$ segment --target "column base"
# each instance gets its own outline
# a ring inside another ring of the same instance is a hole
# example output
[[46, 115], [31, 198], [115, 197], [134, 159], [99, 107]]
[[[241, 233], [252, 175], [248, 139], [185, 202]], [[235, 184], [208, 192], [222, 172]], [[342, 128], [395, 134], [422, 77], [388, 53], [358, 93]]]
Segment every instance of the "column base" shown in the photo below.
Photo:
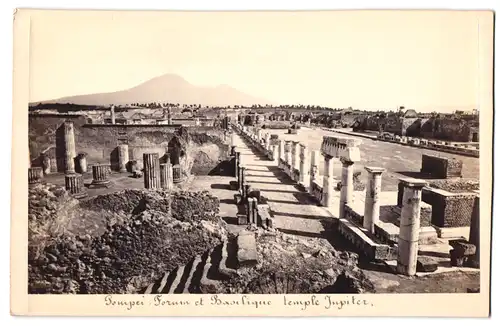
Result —
[[81, 192], [74, 194], [70, 195], [72, 196], [76, 199], [80, 199], [84, 198], [88, 196], [88, 194], [86, 190], [82, 190]]
[[114, 184], [109, 180], [101, 181], [97, 181], [93, 180], [91, 184], [90, 183], [89, 188], [93, 187], [94, 188], [109, 188]]

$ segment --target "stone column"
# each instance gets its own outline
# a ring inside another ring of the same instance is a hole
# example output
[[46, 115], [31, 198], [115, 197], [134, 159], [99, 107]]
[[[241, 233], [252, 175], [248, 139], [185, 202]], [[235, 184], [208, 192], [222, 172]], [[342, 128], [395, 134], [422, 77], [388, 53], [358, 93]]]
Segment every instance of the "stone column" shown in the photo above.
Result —
[[291, 175], [291, 166], [292, 156], [291, 149], [292, 151], [291, 141], [285, 141], [285, 155], [284, 160], [286, 164], [285, 165], [285, 172], [289, 175]]
[[160, 181], [161, 187], [167, 190], [172, 190], [173, 188], [173, 169], [171, 164], [169, 163], [162, 163], [164, 164], [160, 164]]
[[278, 145], [278, 166], [279, 168], [283, 168], [281, 161], [285, 159], [285, 143], [283, 140], [279, 140]]
[[345, 210], [345, 206], [351, 204], [353, 199], [353, 178], [354, 162], [351, 161], [344, 158], [341, 158], [342, 167], [341, 180], [340, 200], [339, 211], [339, 218], [344, 218]]
[[480, 212], [479, 208], [480, 204], [480, 198], [478, 194], [475, 199], [473, 209], [470, 228], [469, 237], [468, 241], [476, 246], [476, 251], [472, 258], [470, 265], [471, 267], [478, 268], [480, 267]]
[[122, 144], [118, 145], [118, 151], [119, 171], [121, 172], [127, 172], [127, 165], [129, 161], [129, 149], [127, 144]]
[[70, 174], [65, 175], [65, 188], [73, 197], [78, 198], [76, 199], [82, 198], [87, 196], [87, 192], [85, 189], [83, 177], [81, 174], [72, 173]]
[[244, 192], [245, 176], [245, 172], [246, 168], [242, 166], [240, 166], [238, 172], [239, 170], [238, 179], [238, 188], [241, 195], [242, 193], [242, 196]]
[[235, 155], [235, 177], [237, 177], [239, 176], [238, 172], [239, 174], [240, 164], [240, 158], [241, 154], [240, 152], [236, 152]]
[[422, 188], [429, 184], [423, 180], [409, 178], [399, 179], [404, 184], [403, 205], [401, 210], [400, 225], [400, 230], [398, 242], [397, 272], [408, 276], [415, 275], [417, 266], [418, 248], [418, 244], [420, 229], [420, 220]]
[[270, 146], [272, 145], [270, 145], [271, 135], [268, 133], [266, 133], [265, 138], [265, 148], [266, 150], [270, 150]]
[[375, 233], [374, 226], [379, 222], [380, 210], [380, 199], [381, 187], [382, 173], [385, 172], [385, 168], [375, 167], [364, 167], [368, 172], [368, 181], [366, 187], [365, 207], [364, 212], [363, 227], [373, 234]]
[[96, 187], [104, 187], [108, 188], [111, 184], [109, 179], [108, 178], [109, 165], [103, 165], [97, 164], [92, 166], [92, 171], [93, 179], [91, 185], [91, 186]]
[[40, 183], [43, 178], [43, 171], [42, 167], [32, 167], [28, 168], [28, 181], [30, 185]]
[[309, 188], [309, 192], [311, 192], [313, 188], [313, 182], [317, 180], [319, 175], [320, 154], [320, 151], [316, 150], [312, 151], [311, 152], [310, 173]]
[[307, 147], [301, 143], [300, 148], [300, 155], [299, 172], [300, 170], [299, 178], [298, 182], [302, 183], [306, 188], [309, 184], [309, 178], [308, 163], [309, 155]]
[[181, 166], [178, 164], [172, 166], [173, 183], [175, 184], [180, 183], [183, 181], [182, 174]]
[[75, 140], [74, 133], [74, 127], [73, 122], [64, 122], [63, 126], [64, 130], [64, 137], [65, 159], [65, 167], [64, 169], [66, 174], [75, 173], [75, 162], [74, 160], [76, 156]]
[[[293, 148], [292, 155], [292, 171], [301, 169], [300, 168], [300, 143], [297, 141], [293, 141], [292, 144]], [[295, 180], [293, 181], [297, 181], [299, 180]], [[292, 175], [293, 177], [293, 172]]]
[[279, 149], [278, 145], [274, 144], [276, 145], [272, 145], [273, 159], [274, 163], [278, 165], [279, 163]]
[[116, 123], [115, 118], [115, 108], [113, 104], [110, 109], [111, 113], [111, 124], [115, 124]]
[[332, 161], [333, 157], [325, 154], [323, 154], [324, 158], [324, 169], [323, 186], [322, 205], [329, 208], [333, 206], [333, 197], [334, 187], [333, 182], [334, 184], [333, 177], [333, 163]]
[[156, 189], [161, 188], [160, 177], [159, 157], [159, 153], [143, 153], [144, 177], [144, 187], [148, 189]]

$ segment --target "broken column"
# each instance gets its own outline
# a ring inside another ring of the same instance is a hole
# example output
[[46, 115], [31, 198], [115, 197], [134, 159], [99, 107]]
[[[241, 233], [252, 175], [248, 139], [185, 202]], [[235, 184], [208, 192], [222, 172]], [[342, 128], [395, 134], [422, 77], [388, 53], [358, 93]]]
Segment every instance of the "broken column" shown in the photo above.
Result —
[[74, 132], [74, 127], [73, 122], [64, 122], [63, 126], [64, 130], [64, 139], [65, 161], [65, 165], [64, 169], [66, 174], [75, 173], [75, 162], [76, 152]]
[[333, 179], [333, 160], [332, 162], [333, 157], [329, 155], [323, 153], [324, 159], [324, 169], [323, 186], [322, 205], [325, 207], [332, 207], [333, 205], [334, 180]]
[[159, 165], [159, 153], [143, 153], [144, 179], [144, 187], [148, 189], [157, 189], [161, 188]]
[[127, 144], [121, 144], [119, 145], [118, 146], [118, 161], [119, 165], [118, 167], [120, 172], [127, 172], [127, 165], [129, 161], [129, 149]]
[[379, 222], [380, 210], [380, 199], [381, 187], [382, 173], [385, 172], [385, 168], [375, 167], [364, 167], [368, 172], [368, 181], [366, 187], [365, 205], [363, 223], [363, 227], [373, 234], [375, 233], [374, 226]]
[[302, 184], [306, 187], [309, 185], [309, 178], [308, 163], [309, 155], [308, 150], [306, 146], [302, 144], [300, 144], [299, 166], [299, 178], [298, 182]]
[[87, 192], [85, 188], [84, 183], [83, 176], [80, 174], [73, 173], [69, 174], [65, 174], [65, 188], [73, 197], [78, 198], [76, 199], [82, 198], [87, 196]]
[[160, 180], [161, 188], [167, 189], [168, 190], [172, 190], [173, 188], [173, 169], [171, 163], [162, 163], [164, 164], [160, 164]]
[[417, 266], [418, 248], [418, 243], [420, 231], [420, 212], [422, 188], [429, 184], [423, 180], [408, 178], [400, 179], [404, 186], [403, 203], [403, 206], [401, 210], [400, 225], [400, 230], [398, 240], [397, 272], [409, 276], [415, 275]]
[[311, 152], [310, 171], [309, 188], [309, 192], [311, 192], [313, 188], [313, 182], [317, 180], [319, 175], [320, 154], [320, 151], [316, 150], [312, 151]]
[[40, 183], [43, 178], [43, 171], [42, 167], [32, 167], [28, 168], [28, 181], [30, 185]]
[[97, 164], [92, 166], [92, 171], [93, 179], [91, 185], [91, 186], [96, 187], [104, 187], [108, 188], [112, 185], [111, 184], [110, 180], [108, 178], [109, 166], [107, 165], [103, 165]]

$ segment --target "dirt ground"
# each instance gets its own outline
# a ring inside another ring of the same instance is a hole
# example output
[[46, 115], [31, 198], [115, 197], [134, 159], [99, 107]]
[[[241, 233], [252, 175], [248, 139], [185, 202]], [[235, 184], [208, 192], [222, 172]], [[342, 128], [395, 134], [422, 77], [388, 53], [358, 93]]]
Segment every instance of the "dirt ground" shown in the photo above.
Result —
[[[434, 155], [459, 159], [463, 162], [463, 178], [479, 179], [479, 158], [470, 157], [430, 150], [417, 148], [359, 137], [348, 136], [361, 139], [361, 162], [355, 163], [355, 171], [362, 171], [361, 181], [366, 180], [367, 176], [364, 166], [375, 166], [384, 168], [388, 171], [382, 175], [382, 190], [389, 191], [397, 190], [398, 179], [402, 177], [417, 177], [421, 167], [421, 158], [422, 154]], [[289, 140], [297, 140], [307, 145], [309, 150], [320, 150], [321, 144], [324, 136], [332, 136], [349, 137], [345, 135], [319, 129], [313, 129], [302, 127], [296, 135], [287, 134], [287, 130], [270, 129], [265, 131], [274, 134], [278, 134], [280, 139]], [[334, 173], [340, 180], [341, 167], [341, 163], [337, 162], [334, 165]], [[323, 174], [324, 168], [322, 164], [319, 167], [320, 174]]]

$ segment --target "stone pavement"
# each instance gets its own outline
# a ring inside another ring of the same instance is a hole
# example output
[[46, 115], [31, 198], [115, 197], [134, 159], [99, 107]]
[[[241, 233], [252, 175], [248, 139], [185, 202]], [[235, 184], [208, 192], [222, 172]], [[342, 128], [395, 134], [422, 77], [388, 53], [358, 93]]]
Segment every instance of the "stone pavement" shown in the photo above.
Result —
[[274, 217], [275, 221], [274, 227], [285, 233], [309, 237], [324, 237], [325, 230], [321, 221], [327, 218], [333, 218], [329, 212], [312, 201], [308, 194], [297, 189], [294, 183], [277, 167], [275, 163], [260, 155], [253, 152], [243, 141], [238, 135], [235, 140], [237, 149], [241, 154], [241, 165], [246, 167], [246, 182], [256, 188], [261, 189], [261, 195], [267, 199], [271, 212]]

